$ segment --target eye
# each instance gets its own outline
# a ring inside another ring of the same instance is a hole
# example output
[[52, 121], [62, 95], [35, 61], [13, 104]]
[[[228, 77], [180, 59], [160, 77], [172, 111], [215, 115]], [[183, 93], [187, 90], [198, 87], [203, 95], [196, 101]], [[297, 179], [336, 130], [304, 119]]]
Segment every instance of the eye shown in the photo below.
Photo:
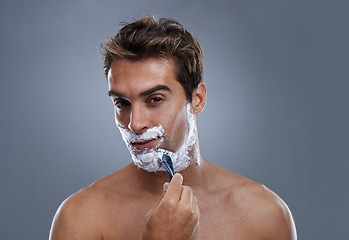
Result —
[[115, 100], [114, 102], [114, 106], [116, 106], [118, 108], [123, 108], [129, 106], [130, 104], [128, 101], [124, 100]]
[[149, 102], [152, 103], [159, 103], [163, 101], [163, 99], [159, 97], [152, 97], [154, 98], [150, 98]]

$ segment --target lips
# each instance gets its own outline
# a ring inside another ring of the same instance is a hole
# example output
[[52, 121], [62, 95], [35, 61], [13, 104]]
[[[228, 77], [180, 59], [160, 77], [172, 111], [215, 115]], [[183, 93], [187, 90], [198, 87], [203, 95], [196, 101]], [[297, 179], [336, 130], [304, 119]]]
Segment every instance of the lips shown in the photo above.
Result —
[[137, 150], [142, 150], [152, 148], [156, 146], [157, 145], [160, 138], [158, 137], [153, 139], [147, 140], [138, 140], [131, 142], [131, 145]]

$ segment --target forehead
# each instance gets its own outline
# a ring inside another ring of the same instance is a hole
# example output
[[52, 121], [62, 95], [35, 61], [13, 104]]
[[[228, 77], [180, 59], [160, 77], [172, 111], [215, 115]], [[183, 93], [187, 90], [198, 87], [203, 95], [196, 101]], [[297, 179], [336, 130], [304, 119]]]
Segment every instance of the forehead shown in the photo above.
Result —
[[124, 59], [120, 59], [113, 61], [109, 70], [108, 75], [108, 85], [110, 90], [125, 91], [130, 89], [137, 91], [141, 91], [156, 85], [160, 84], [173, 86], [181, 84], [176, 80], [175, 66], [172, 60], [166, 59], [148, 58], [135, 61], [131, 60]]

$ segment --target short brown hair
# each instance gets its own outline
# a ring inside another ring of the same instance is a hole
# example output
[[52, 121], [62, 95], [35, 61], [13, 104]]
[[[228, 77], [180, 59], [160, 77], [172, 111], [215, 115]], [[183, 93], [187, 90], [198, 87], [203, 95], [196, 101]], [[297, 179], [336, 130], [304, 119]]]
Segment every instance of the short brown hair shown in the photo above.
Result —
[[176, 75], [177, 79], [185, 90], [187, 100], [191, 102], [192, 98], [192, 94], [194, 90], [202, 80], [203, 71], [202, 66], [203, 51], [200, 45], [194, 37], [179, 23], [172, 19], [162, 18], [158, 20], [153, 16], [145, 16], [131, 23], [122, 23], [123, 27], [119, 31], [114, 37], [109, 37], [105, 44], [101, 44], [101, 52], [104, 57], [104, 73], [107, 79], [108, 72], [113, 61], [119, 59], [138, 60], [150, 57], [172, 59], [176, 66]]

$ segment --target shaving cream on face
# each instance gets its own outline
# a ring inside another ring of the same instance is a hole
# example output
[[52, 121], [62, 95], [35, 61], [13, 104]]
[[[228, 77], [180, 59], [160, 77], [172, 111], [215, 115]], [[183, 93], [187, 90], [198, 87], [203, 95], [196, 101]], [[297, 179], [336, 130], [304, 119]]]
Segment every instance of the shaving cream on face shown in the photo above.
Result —
[[147, 131], [142, 134], [137, 134], [133, 132], [126, 129], [122, 128], [118, 125], [120, 132], [125, 143], [130, 153], [131, 153], [132, 159], [137, 166], [142, 168], [150, 172], [155, 172], [159, 168], [160, 164], [155, 156], [155, 152], [153, 148], [141, 150], [137, 150], [132, 146], [132, 142], [152, 140], [153, 139], [160, 138], [159, 146], [165, 139], [164, 128], [160, 125], [147, 130]]
[[[195, 122], [195, 120], [190, 103], [187, 103], [186, 108], [186, 121], [188, 129], [187, 130], [184, 141], [180, 148], [171, 156], [170, 156], [173, 163], [174, 170], [175, 172], [179, 172], [183, 170], [193, 163], [194, 161], [198, 165], [200, 165], [200, 156], [198, 152], [198, 146], [194, 149], [193, 148], [195, 144], [197, 141], [197, 128]], [[194, 151], [195, 152], [191, 152], [193, 149]]]
[[[141, 134], [137, 134], [133, 132], [123, 128], [117, 123], [119, 129], [123, 139], [127, 147], [131, 154], [132, 159], [137, 166], [147, 171], [151, 172], [166, 171], [160, 163], [163, 154], [163, 150], [158, 148], [163, 141], [167, 141], [167, 139], [165, 131], [161, 125], [148, 129], [145, 133]], [[187, 131], [183, 143], [177, 151], [173, 152], [167, 150], [165, 151], [170, 152], [170, 156], [172, 161], [175, 172], [179, 172], [185, 169], [189, 166], [195, 161], [198, 166], [200, 163], [200, 157], [198, 152], [194, 152], [190, 157], [189, 154], [197, 140], [197, 132], [194, 115], [191, 108], [189, 103], [185, 106], [186, 110], [186, 117]], [[153, 148], [141, 150], [137, 150], [132, 146], [131, 142], [143, 141], [148, 140], [155, 139], [160, 138], [159, 144], [153, 149]], [[198, 148], [193, 150], [198, 151]]]

